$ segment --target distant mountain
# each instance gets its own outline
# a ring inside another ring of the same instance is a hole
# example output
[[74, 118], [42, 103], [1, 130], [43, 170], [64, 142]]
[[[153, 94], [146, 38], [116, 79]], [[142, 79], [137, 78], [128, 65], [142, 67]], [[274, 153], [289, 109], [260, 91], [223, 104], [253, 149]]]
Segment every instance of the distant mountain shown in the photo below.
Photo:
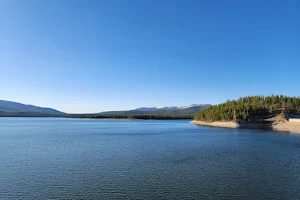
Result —
[[190, 104], [192, 105], [184, 106], [167, 106], [151, 107], [143, 107], [134, 109], [134, 110], [143, 111], [148, 111], [165, 110], [171, 111], [174, 110], [181, 110], [190, 109], [195, 110], [196, 108], [196, 110], [204, 108], [211, 106], [212, 105], [206, 104]]
[[35, 113], [56, 115], [59, 114], [66, 114], [64, 113], [59, 111], [51, 108], [45, 108], [31, 105], [27, 105], [15, 102], [0, 100], [0, 111], [4, 112], [5, 113]]
[[109, 116], [114, 117], [119, 117], [115, 115], [127, 115], [132, 117], [132, 115], [151, 115], [168, 116], [174, 118], [178, 117], [187, 116], [192, 117], [193, 116], [202, 109], [212, 106], [208, 104], [194, 104], [186, 106], [169, 106], [149, 107], [145, 107], [137, 108], [132, 110], [118, 111], [110, 111], [98, 113], [86, 114], [67, 114], [57, 110], [50, 108], [45, 108], [31, 105], [27, 105], [15, 102], [0, 100], [0, 116], [14, 116], [37, 117], [41, 116], [42, 117], [52, 116], [75, 117], [96, 117], [102, 115], [105, 117]]
[[193, 105], [185, 106], [170, 106], [150, 107], [145, 107], [137, 108], [133, 110], [121, 111], [113, 111], [101, 112], [100, 114], [145, 114], [184, 114], [193, 115], [205, 108], [207, 108], [211, 106], [210, 104], [191, 104]]
[[174, 106], [166, 106], [164, 107], [143, 107], [134, 109], [134, 110], [141, 111], [148, 111], [163, 110], [175, 110], [179, 108], [180, 107]]

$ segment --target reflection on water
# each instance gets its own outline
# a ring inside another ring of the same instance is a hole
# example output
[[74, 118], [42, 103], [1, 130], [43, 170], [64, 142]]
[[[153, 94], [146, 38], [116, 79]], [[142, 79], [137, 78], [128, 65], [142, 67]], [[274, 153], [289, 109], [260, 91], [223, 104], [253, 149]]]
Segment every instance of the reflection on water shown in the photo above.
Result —
[[300, 199], [300, 135], [254, 130], [242, 130], [202, 127], [191, 124], [187, 121], [92, 120], [37, 118], [0, 118], [0, 199]]

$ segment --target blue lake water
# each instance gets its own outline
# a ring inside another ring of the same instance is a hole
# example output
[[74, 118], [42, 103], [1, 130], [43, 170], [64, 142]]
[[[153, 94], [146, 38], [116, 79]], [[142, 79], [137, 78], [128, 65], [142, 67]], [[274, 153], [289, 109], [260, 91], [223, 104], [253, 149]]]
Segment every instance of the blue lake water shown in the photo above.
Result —
[[256, 130], [245, 130], [214, 128], [192, 125], [189, 121], [97, 120], [46, 118], [0, 118], [0, 199], [273, 199], [300, 199], [300, 135]]

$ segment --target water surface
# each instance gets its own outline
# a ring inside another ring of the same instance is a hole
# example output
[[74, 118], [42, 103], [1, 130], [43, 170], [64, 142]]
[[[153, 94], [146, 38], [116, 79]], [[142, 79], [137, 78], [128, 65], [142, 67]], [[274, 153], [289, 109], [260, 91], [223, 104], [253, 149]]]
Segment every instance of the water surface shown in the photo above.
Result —
[[189, 121], [97, 120], [46, 118], [0, 118], [0, 199], [300, 199], [300, 135], [256, 130], [243, 130], [203, 127], [190, 124]]

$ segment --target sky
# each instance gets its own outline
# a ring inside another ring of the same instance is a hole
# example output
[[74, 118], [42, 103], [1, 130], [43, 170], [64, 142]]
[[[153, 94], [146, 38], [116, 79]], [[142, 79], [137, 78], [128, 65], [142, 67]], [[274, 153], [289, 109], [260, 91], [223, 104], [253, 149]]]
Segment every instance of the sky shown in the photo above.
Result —
[[147, 106], [180, 106], [205, 103], [216, 104], [242, 96], [280, 94], [300, 97], [300, 0], [253, 0], [249, 1], [233, 0], [107, 0], [0, 0], [0, 99], [53, 108], [70, 113], [89, 113], [112, 110], [124, 110]]

